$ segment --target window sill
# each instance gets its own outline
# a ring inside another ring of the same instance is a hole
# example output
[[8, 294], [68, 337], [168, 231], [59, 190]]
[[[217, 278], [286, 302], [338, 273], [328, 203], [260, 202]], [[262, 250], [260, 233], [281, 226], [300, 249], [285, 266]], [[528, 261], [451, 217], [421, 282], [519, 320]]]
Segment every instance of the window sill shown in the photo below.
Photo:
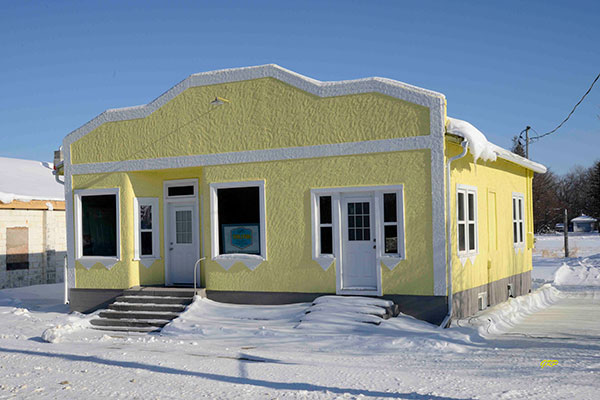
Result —
[[518, 243], [513, 245], [515, 252], [516, 253], [518, 254], [521, 251], [525, 252], [525, 244], [523, 243]]
[[325, 272], [333, 263], [334, 263], [336, 259], [334, 255], [318, 255], [320, 256], [313, 257], [313, 260], [317, 262]]
[[75, 260], [82, 265], [88, 270], [94, 265], [98, 263], [102, 264], [106, 268], [110, 270], [116, 263], [120, 261], [120, 259], [115, 257], [88, 256], [84, 256]]
[[470, 260], [471, 264], [474, 265], [478, 253], [472, 252], [474, 253], [463, 253], [458, 255], [459, 258], [463, 267], [466, 263], [467, 260]]
[[394, 269], [401, 261], [405, 260], [405, 257], [403, 257], [399, 255], [388, 255], [390, 254], [379, 257], [379, 261], [385, 265], [390, 271]]
[[229, 270], [234, 263], [240, 262], [244, 264], [248, 269], [253, 270], [259, 266], [262, 262], [266, 261], [266, 257], [259, 255], [238, 253], [236, 254], [224, 254], [213, 257], [212, 260], [217, 262], [222, 267], [226, 270]]
[[132, 260], [134, 261], [138, 261], [147, 268], [150, 268], [154, 262], [162, 259], [159, 257], [136, 257]]

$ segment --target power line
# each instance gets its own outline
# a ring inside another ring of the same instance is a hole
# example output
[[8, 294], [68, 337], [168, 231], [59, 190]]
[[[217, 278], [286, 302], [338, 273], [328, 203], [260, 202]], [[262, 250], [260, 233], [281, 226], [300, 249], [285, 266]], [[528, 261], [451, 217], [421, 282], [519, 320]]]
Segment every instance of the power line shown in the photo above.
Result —
[[567, 116], [557, 127], [552, 130], [541, 135], [536, 136], [529, 139], [530, 141], [532, 140], [536, 140], [549, 135], [555, 132], [565, 124], [575, 111], [576, 109], [582, 102], [585, 98], [591, 91], [595, 83], [599, 80], [600, 76], [600, 72], [594, 80], [588, 89], [578, 102], [577, 102], [573, 108]]

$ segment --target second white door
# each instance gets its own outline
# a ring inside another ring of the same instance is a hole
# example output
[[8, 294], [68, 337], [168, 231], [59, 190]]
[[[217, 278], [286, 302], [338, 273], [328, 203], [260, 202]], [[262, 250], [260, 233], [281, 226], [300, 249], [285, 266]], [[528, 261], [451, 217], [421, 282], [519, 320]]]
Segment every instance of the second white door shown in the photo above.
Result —
[[350, 197], [342, 199], [342, 245], [343, 249], [342, 276], [342, 289], [346, 291], [373, 291], [377, 289], [376, 237], [375, 239], [373, 197]]
[[189, 284], [193, 283], [193, 271], [197, 256], [198, 242], [195, 234], [197, 223], [197, 218], [194, 205], [169, 204], [169, 221], [168, 254], [169, 282], [174, 285], [181, 284]]

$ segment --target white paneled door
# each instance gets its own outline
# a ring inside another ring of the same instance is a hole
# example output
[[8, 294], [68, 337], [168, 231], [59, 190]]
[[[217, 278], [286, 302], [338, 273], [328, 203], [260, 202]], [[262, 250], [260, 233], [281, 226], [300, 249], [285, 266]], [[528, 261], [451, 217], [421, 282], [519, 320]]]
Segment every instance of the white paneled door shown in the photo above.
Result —
[[194, 205], [190, 204], [185, 205], [173, 203], [169, 205], [169, 229], [168, 246], [169, 268], [169, 280], [171, 284], [189, 284], [193, 283], [193, 271], [197, 253], [198, 240], [195, 236], [195, 231], [194, 226], [198, 223]]

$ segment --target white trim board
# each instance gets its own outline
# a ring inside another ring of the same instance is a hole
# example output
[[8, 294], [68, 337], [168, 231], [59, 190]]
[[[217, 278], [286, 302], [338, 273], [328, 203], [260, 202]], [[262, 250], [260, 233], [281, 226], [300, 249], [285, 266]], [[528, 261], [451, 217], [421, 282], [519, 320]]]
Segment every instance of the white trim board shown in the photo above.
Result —
[[433, 139], [429, 136], [414, 136], [416, 137], [399, 138], [357, 142], [283, 148], [211, 154], [146, 159], [72, 165], [73, 174], [84, 174], [118, 172], [153, 170], [204, 166], [287, 160], [316, 158], [389, 152], [428, 149], [432, 147]]

